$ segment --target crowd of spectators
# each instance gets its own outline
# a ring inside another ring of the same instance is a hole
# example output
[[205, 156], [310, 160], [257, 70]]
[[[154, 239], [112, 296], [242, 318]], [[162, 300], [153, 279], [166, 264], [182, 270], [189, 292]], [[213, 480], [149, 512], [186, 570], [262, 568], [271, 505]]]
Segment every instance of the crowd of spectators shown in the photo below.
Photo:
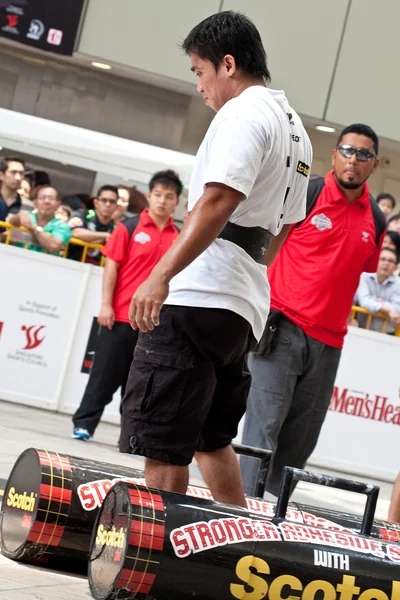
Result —
[[400, 213], [394, 213], [396, 206], [396, 200], [392, 194], [383, 193], [377, 196], [377, 202], [387, 221], [387, 229], [383, 242], [377, 272], [373, 273], [362, 273], [359, 286], [354, 301], [354, 305], [363, 308], [374, 315], [383, 315], [389, 319], [388, 323], [380, 316], [376, 316], [371, 319], [365, 314], [357, 314], [351, 325], [393, 335], [400, 324], [400, 274], [399, 270], [400, 256]]
[[[147, 206], [146, 196], [135, 187], [128, 187], [124, 185], [102, 185], [94, 198], [84, 194], [77, 194], [61, 197], [45, 172], [26, 170], [24, 160], [18, 157], [4, 157], [0, 163], [0, 221], [6, 221], [16, 228], [23, 227], [25, 230], [13, 229], [9, 240], [12, 244], [22, 246], [31, 250], [59, 255], [70, 241], [79, 240], [86, 243], [103, 245], [109, 238], [113, 230], [119, 222], [138, 214]], [[84, 247], [70, 243], [68, 249], [67, 257], [76, 260], [81, 260]], [[99, 248], [88, 248], [86, 262], [99, 264], [101, 256]], [[4, 226], [0, 232], [4, 236]]]
[[[58, 192], [51, 184], [47, 172], [26, 170], [24, 159], [17, 157], [5, 157], [0, 162], [0, 221], [6, 221], [17, 227], [22, 226], [25, 230], [13, 229], [9, 242], [35, 251], [60, 255], [71, 239], [91, 244], [104, 245], [118, 223], [138, 214], [148, 206], [147, 197], [136, 188], [123, 185], [102, 185], [94, 198], [80, 193], [60, 197]], [[366, 314], [358, 314], [349, 322], [355, 326], [393, 334], [400, 323], [400, 212], [396, 213], [396, 199], [389, 193], [378, 194], [377, 201], [388, 223], [377, 273], [362, 275], [354, 304], [373, 314], [385, 315], [390, 319], [385, 327], [382, 317], [374, 317], [369, 320]], [[102, 256], [100, 249], [88, 246], [85, 262], [99, 265]], [[71, 242], [68, 246], [67, 258], [81, 261], [84, 248]], [[5, 236], [4, 229], [0, 227], [0, 235]]]

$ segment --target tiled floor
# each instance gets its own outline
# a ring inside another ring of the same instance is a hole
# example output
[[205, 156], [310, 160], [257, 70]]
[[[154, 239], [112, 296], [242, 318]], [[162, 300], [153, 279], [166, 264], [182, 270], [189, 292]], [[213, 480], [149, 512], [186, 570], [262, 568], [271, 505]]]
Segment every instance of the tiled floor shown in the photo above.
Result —
[[[73, 455], [80, 455], [110, 463], [142, 468], [143, 462], [138, 458], [120, 454], [117, 449], [118, 427], [101, 423], [94, 441], [87, 443], [71, 440], [72, 429], [70, 417], [3, 402], [0, 402], [0, 478], [7, 478], [16, 459], [23, 450], [29, 447], [43, 448]], [[29, 599], [42, 600], [82, 600], [90, 598], [87, 583], [84, 578], [21, 565], [0, 556], [0, 600], [25, 600]], [[362, 513], [364, 499], [350, 493], [301, 484], [293, 495], [293, 500], [310, 505], [319, 505], [348, 512]], [[381, 493], [376, 516], [386, 519], [391, 489], [388, 483], [377, 482], [381, 487]], [[202, 477], [194, 464], [191, 470], [191, 482], [199, 484]], [[357, 476], [357, 480], [370, 481]]]

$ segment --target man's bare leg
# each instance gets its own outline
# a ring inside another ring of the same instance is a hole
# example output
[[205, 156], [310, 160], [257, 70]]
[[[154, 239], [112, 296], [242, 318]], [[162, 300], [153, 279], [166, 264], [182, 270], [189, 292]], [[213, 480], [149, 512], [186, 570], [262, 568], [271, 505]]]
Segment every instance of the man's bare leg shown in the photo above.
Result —
[[187, 466], [182, 466], [172, 465], [168, 463], [146, 458], [145, 465], [145, 473], [146, 485], [153, 488], [185, 494], [186, 494], [189, 477], [189, 470]]
[[195, 456], [205, 480], [215, 500], [221, 502], [247, 507], [245, 498], [239, 464], [234, 451], [230, 445], [226, 447], [212, 452], [197, 452]]

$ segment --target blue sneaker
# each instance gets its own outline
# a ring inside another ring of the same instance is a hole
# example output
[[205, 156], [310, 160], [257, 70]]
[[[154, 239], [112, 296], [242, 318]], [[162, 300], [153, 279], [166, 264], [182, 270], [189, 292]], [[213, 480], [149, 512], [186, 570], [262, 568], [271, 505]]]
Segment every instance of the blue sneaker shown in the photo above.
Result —
[[74, 439], [78, 439], [84, 441], [88, 441], [91, 437], [91, 436], [88, 430], [83, 428], [74, 428], [72, 438]]

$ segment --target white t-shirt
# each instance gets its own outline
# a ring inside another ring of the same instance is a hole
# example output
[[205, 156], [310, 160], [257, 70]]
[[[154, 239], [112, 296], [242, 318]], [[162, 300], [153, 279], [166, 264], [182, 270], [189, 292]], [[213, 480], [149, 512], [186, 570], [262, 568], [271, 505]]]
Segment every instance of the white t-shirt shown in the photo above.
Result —
[[[198, 151], [190, 184], [188, 206], [190, 212], [203, 193], [206, 185], [213, 182], [224, 184], [243, 193], [245, 197], [229, 220], [244, 227], [258, 226], [268, 230], [277, 236], [283, 225], [297, 222], [305, 217], [307, 187], [312, 159], [311, 143], [299, 117], [290, 107], [283, 91], [274, 91], [262, 86], [252, 86], [224, 105], [215, 116]], [[250, 322], [255, 338], [260, 340], [269, 310], [269, 286], [266, 274], [266, 267], [256, 262], [239, 246], [227, 240], [216, 239], [196, 260], [170, 281], [170, 292], [165, 304], [228, 309], [240, 315]]]

